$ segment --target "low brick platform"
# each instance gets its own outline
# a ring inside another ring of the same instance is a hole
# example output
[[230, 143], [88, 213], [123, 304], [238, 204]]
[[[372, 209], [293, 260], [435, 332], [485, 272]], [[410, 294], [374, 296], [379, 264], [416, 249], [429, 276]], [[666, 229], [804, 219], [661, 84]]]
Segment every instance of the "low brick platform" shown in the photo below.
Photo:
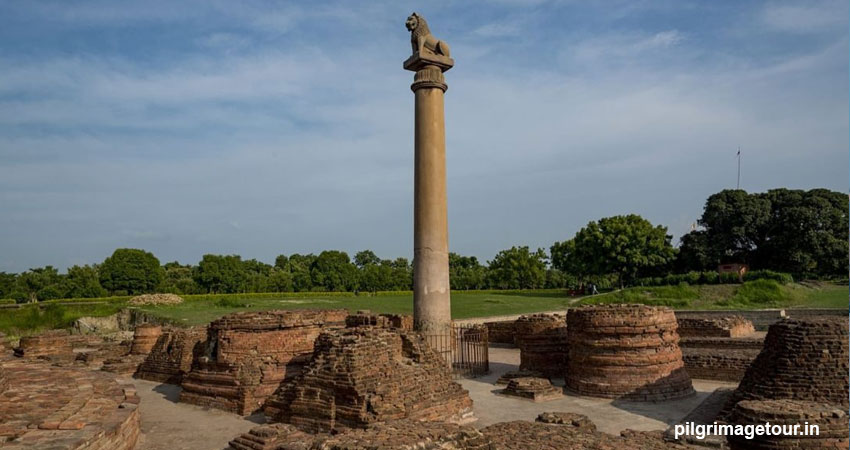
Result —
[[548, 378], [526, 377], [515, 378], [510, 380], [500, 394], [540, 402], [556, 399], [562, 397], [562, 390], [553, 386]]
[[484, 323], [488, 330], [489, 342], [491, 343], [515, 345], [516, 329], [515, 327], [516, 321], [512, 320], [506, 321], [493, 321]]
[[503, 374], [499, 377], [495, 383], [497, 385], [507, 385], [509, 381], [516, 378], [527, 377], [533, 377], [542, 378], [545, 376], [540, 372], [536, 371], [522, 370], [516, 371], [510, 371]]
[[139, 425], [138, 398], [132, 385], [119, 383], [112, 377], [101, 372], [58, 367], [36, 362], [15, 361], [3, 363], [2, 370], [7, 386], [0, 394], [0, 448], [12, 450], [36, 448], [56, 450], [73, 449], [98, 450], [129, 450], [134, 448], [140, 433]]
[[147, 355], [151, 351], [162, 332], [162, 326], [146, 323], [135, 327], [133, 343], [131, 349], [131, 354], [142, 355]]
[[472, 419], [472, 402], [466, 390], [453, 381], [451, 372], [442, 357], [431, 349], [419, 334], [402, 330], [371, 327], [357, 327], [323, 332], [317, 340], [312, 359], [300, 376], [284, 384], [268, 401], [265, 408], [266, 416], [272, 420], [292, 424], [306, 432], [323, 432], [348, 428], [364, 428], [373, 423], [404, 419], [463, 422]]
[[150, 352], [134, 374], [135, 378], [163, 383], [176, 384], [181, 384], [184, 377], [190, 371], [194, 357], [200, 357], [204, 349], [204, 344], [207, 339], [207, 329], [199, 327], [194, 327], [183, 329], [165, 329], [159, 337]]
[[479, 431], [471, 427], [447, 423], [401, 420], [373, 425], [363, 430], [351, 429], [335, 435], [322, 434], [312, 435], [302, 432], [290, 425], [279, 424], [267, 425], [255, 428], [230, 442], [230, 448], [234, 450], [307, 450], [311, 449], [340, 450], [439, 450], [491, 450], [489, 442]]
[[741, 316], [736, 315], [732, 316], [715, 318], [708, 317], [702, 318], [677, 318], [679, 337], [688, 337], [692, 336], [701, 337], [741, 337], [753, 334], [755, 331], [752, 321], [748, 320]]
[[520, 421], [498, 423], [479, 430], [490, 442], [490, 450], [525, 450], [534, 449], [583, 450], [587, 449], [606, 450], [659, 450], [684, 449], [688, 447], [664, 442], [661, 432], [638, 432], [626, 429], [619, 437], [595, 431], [595, 427], [586, 417], [576, 414], [559, 424], [550, 417], [543, 418], [549, 423]]
[[606, 305], [571, 309], [568, 314], [569, 356], [565, 379], [568, 390], [583, 395], [607, 398], [618, 398], [635, 401], [660, 401], [681, 398], [695, 394], [690, 378], [684, 367], [681, 351], [678, 346], [677, 322], [672, 310], [665, 307], [651, 307], [643, 305]]
[[92, 350], [77, 353], [75, 359], [77, 363], [91, 369], [101, 369], [107, 360], [117, 360], [129, 353], [132, 343], [131, 341], [124, 341], [122, 342], [106, 342], [102, 344], [97, 348]]
[[194, 360], [191, 371], [183, 378], [180, 402], [215, 408], [243, 415], [249, 415], [261, 408], [268, 397], [280, 386], [281, 382], [298, 374], [311, 357], [315, 340], [325, 326], [341, 326], [347, 315], [346, 310], [272, 310], [257, 312], [243, 312], [227, 315], [211, 323], [208, 328], [208, 336], [202, 355]]
[[760, 350], [734, 349], [682, 348], [682, 356], [685, 368], [691, 378], [733, 382], [740, 382], [743, 378], [746, 371], [759, 354]]
[[561, 425], [567, 425], [575, 427], [588, 432], [595, 432], [597, 428], [595, 424], [586, 416], [578, 413], [558, 412], [545, 412], [538, 415], [536, 422]]
[[14, 349], [15, 356], [26, 358], [53, 358], [73, 360], [74, 356], [69, 334], [67, 330], [52, 330], [38, 335], [21, 337], [18, 347]]
[[772, 400], [764, 401], [744, 400], [735, 405], [730, 418], [730, 425], [762, 425], [769, 422], [771, 426], [783, 426], [790, 431], [797, 424], [803, 434], [803, 424], [818, 425], [818, 435], [806, 436], [786, 436], [773, 432], [769, 435], [756, 436], [752, 439], [747, 439], [743, 436], [729, 436], [728, 441], [732, 450], [786, 450], [809, 449], [847, 449], [850, 445], [848, 437], [848, 414], [845, 406], [795, 400]]
[[791, 399], [817, 402], [848, 407], [848, 387], [850, 383], [848, 357], [848, 317], [809, 320], [787, 319], [770, 326], [764, 348], [748, 369], [738, 388], [733, 394], [722, 411], [721, 418], [729, 415], [735, 404], [742, 400], [766, 400]]

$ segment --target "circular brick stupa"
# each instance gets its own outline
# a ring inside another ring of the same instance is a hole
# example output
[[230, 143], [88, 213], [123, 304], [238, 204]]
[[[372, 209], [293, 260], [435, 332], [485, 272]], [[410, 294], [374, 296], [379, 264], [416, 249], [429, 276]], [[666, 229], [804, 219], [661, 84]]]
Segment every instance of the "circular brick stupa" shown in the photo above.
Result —
[[736, 403], [743, 400], [766, 400], [791, 399], [839, 405], [846, 409], [848, 405], [848, 317], [840, 318], [809, 319], [805, 320], [790, 319], [779, 322], [770, 326], [762, 351], [748, 369], [739, 386], [729, 399], [721, 415], [728, 415]]
[[[732, 412], [730, 423], [736, 425], [764, 425], [769, 422], [771, 426], [770, 434], [757, 435], [752, 439], [747, 439], [746, 436], [732, 435], [728, 437], [731, 450], [787, 450], [810, 449], [847, 449], [850, 444], [848, 437], [848, 415], [845, 407], [838, 405], [832, 405], [816, 402], [793, 400], [745, 400], [736, 404]], [[817, 425], [818, 433], [807, 432], [805, 425]], [[798, 427], [798, 435], [788, 435], [794, 428]]]
[[607, 398], [618, 398], [635, 401], [660, 401], [681, 398], [695, 394], [690, 378], [683, 366], [682, 353], [678, 346], [677, 322], [673, 311], [669, 308], [640, 305], [608, 305], [572, 309], [568, 312], [567, 323], [569, 347], [568, 369], [565, 378], [567, 390], [582, 395]]

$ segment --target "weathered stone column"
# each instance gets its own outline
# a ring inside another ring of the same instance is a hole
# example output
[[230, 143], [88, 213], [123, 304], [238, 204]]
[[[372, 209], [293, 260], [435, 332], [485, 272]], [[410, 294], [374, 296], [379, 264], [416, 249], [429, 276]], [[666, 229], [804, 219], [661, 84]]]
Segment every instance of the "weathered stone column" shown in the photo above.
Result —
[[428, 337], [444, 336], [445, 343], [441, 344], [434, 339], [428, 339], [443, 351], [449, 350], [451, 323], [448, 253], [448, 239], [444, 107], [444, 93], [447, 88], [443, 74], [453, 66], [454, 62], [449, 56], [448, 44], [431, 36], [423, 18], [415, 14], [408, 18], [407, 26], [412, 36], [413, 55], [404, 63], [404, 69], [416, 72], [411, 88], [415, 95], [415, 138], [414, 250], [414, 328]]

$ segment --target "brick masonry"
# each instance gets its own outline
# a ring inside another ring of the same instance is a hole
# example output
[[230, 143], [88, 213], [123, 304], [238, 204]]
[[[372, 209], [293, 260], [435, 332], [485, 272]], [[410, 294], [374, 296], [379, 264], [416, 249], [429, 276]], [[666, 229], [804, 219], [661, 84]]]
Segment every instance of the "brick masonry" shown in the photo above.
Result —
[[139, 400], [132, 385], [118, 382], [111, 376], [102, 372], [52, 366], [44, 363], [21, 360], [3, 363], [2, 369], [7, 386], [0, 394], [0, 445], [4, 450], [18, 450], [35, 448], [57, 450], [73, 449], [98, 450], [130, 450], [134, 448], [140, 433], [138, 406]]
[[789, 426], [809, 424], [818, 426], [818, 434], [810, 436], [789, 436], [777, 434], [755, 436], [752, 440], [743, 436], [729, 436], [728, 440], [731, 450], [787, 450], [810, 449], [847, 449], [850, 444], [848, 437], [848, 416], [846, 406], [826, 404], [814, 401], [787, 400], [745, 400], [736, 404], [731, 414], [730, 423], [736, 425], [760, 425], [768, 422], [772, 425], [784, 425]]
[[659, 401], [680, 398], [695, 394], [690, 378], [684, 368], [681, 351], [678, 346], [677, 322], [672, 310], [665, 307], [653, 307], [642, 305], [607, 305], [571, 309], [567, 317], [569, 341], [569, 360], [565, 378], [567, 390], [582, 395], [609, 398], [619, 398], [637, 401]]
[[500, 393], [503, 395], [512, 396], [539, 402], [557, 399], [562, 397], [562, 390], [553, 386], [548, 378], [534, 377], [520, 377], [509, 380], [506, 386]]
[[136, 378], [163, 383], [181, 384], [184, 376], [191, 370], [193, 358], [202, 356], [207, 338], [207, 329], [200, 327], [181, 329], [164, 329], [151, 350], [134, 375]]
[[73, 350], [67, 330], [53, 330], [38, 335], [21, 337], [18, 347], [14, 349], [15, 356], [26, 358], [51, 358], [68, 359], [73, 360]]
[[348, 313], [344, 310], [273, 310], [258, 312], [243, 312], [231, 314], [212, 322], [208, 328], [208, 336], [202, 355], [194, 360], [191, 371], [183, 378], [180, 402], [215, 408], [247, 416], [260, 409], [266, 400], [279, 386], [284, 379], [297, 375], [313, 353], [314, 341], [325, 326], [341, 326]]
[[364, 428], [374, 423], [404, 419], [435, 421], [464, 422], [472, 419], [472, 403], [467, 391], [453, 381], [451, 371], [440, 355], [431, 349], [419, 334], [402, 330], [371, 327], [358, 327], [325, 331], [318, 337], [312, 359], [301, 375], [283, 385], [269, 400], [265, 409], [266, 416], [272, 420], [291, 424], [304, 431], [313, 433], [350, 428]]
[[769, 400], [788, 399], [818, 402], [848, 407], [848, 366], [848, 317], [809, 320], [788, 319], [770, 326], [763, 349], [748, 369], [738, 388], [732, 395], [721, 413], [721, 417], [727, 417], [736, 403], [743, 400]]
[[568, 354], [566, 321], [564, 316], [556, 314], [535, 314], [521, 317], [515, 323], [514, 328], [516, 335], [516, 342], [520, 350], [520, 370], [537, 371], [548, 377], [562, 377], [567, 367]]
[[142, 355], [147, 355], [151, 351], [162, 332], [162, 326], [151, 324], [141, 324], [135, 328], [133, 342], [131, 349], [131, 354]]
[[723, 337], [727, 338], [748, 336], [756, 332], [752, 322], [741, 316], [735, 315], [725, 317], [713, 318], [677, 318], [679, 336], [684, 338], [693, 336], [704, 337]]

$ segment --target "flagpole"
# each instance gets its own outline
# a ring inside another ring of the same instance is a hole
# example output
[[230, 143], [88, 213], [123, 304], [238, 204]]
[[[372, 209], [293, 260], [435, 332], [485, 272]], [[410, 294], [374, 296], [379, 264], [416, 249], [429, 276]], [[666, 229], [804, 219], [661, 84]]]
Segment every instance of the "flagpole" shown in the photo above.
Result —
[[740, 147], [739, 145], [737, 154], [738, 162], [737, 183], [736, 189], [740, 189], [740, 180], [741, 160], [741, 152]]

